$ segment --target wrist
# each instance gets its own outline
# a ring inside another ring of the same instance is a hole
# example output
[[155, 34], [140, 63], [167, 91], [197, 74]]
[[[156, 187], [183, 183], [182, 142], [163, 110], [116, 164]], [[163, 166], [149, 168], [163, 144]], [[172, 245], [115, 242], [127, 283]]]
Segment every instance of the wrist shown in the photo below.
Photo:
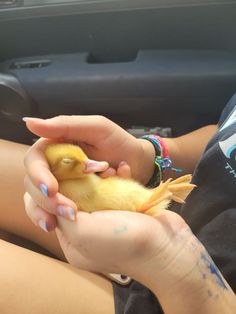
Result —
[[146, 185], [150, 180], [154, 172], [155, 168], [155, 149], [153, 145], [149, 141], [140, 138], [140, 139], [137, 140], [140, 142], [141, 150], [140, 162], [139, 167], [140, 171], [138, 180], [143, 184]]
[[[174, 178], [179, 176], [179, 172], [182, 172], [182, 169], [179, 169], [178, 165], [179, 161], [175, 159], [179, 154], [179, 148], [176, 139], [172, 138], [165, 138], [157, 137], [150, 135], [148, 139], [143, 138], [139, 139], [142, 147], [142, 155], [143, 155], [141, 167], [143, 176], [141, 182], [146, 185], [148, 184], [151, 187], [156, 187], [160, 181], [165, 180], [169, 178]], [[158, 144], [158, 148], [156, 148], [156, 141]]]
[[234, 293], [222, 276], [204, 247], [193, 234], [187, 225], [184, 222], [180, 229], [175, 231], [166, 243], [165, 248], [151, 259], [149, 259], [137, 273], [135, 279], [150, 289], [156, 296], [162, 306], [164, 312], [167, 313], [185, 314], [190, 313], [225, 313], [226, 308], [229, 313], [236, 313], [231, 309], [235, 309], [236, 304]]
[[[179, 285], [182, 281], [182, 279], [191, 272], [193, 264], [187, 259], [191, 257], [186, 255], [186, 247], [192, 236], [192, 233], [188, 226], [180, 216], [172, 212], [166, 211], [162, 214], [157, 215], [159, 227], [157, 225], [157, 231], [150, 240], [153, 244], [149, 247], [158, 247], [151, 256], [151, 258], [147, 258], [147, 262], [143, 263], [137, 271], [134, 278], [150, 289], [158, 298], [169, 291], [170, 287]], [[168, 212], [168, 215], [165, 213]]]

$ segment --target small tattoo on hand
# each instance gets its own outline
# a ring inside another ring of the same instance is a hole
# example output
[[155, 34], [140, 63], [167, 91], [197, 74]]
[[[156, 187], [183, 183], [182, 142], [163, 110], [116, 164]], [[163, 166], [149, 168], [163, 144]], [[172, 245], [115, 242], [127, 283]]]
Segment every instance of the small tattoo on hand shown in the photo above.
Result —
[[121, 234], [127, 232], [128, 229], [126, 225], [122, 226], [121, 226], [114, 229], [114, 234]]

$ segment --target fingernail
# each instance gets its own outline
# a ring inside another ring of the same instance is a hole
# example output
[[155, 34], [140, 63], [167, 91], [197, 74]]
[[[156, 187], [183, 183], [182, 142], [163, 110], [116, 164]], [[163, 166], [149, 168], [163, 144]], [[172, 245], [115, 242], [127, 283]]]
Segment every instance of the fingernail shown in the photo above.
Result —
[[42, 192], [44, 196], [48, 197], [48, 190], [46, 185], [45, 184], [41, 184], [40, 186], [41, 192]]
[[57, 206], [56, 211], [58, 215], [63, 217], [67, 219], [69, 218], [70, 220], [74, 221], [75, 219], [75, 213], [74, 209], [67, 206], [62, 205], [58, 205], [60, 206]]
[[75, 221], [75, 213], [73, 209], [71, 207], [69, 210], [69, 216], [70, 220]]
[[36, 118], [33, 117], [24, 117], [21, 119], [25, 122]]
[[126, 161], [121, 161], [119, 165], [119, 167], [126, 165], [128, 165]]
[[41, 218], [38, 222], [39, 227], [46, 232], [48, 232], [47, 226], [46, 222], [42, 219]]
[[97, 172], [106, 170], [109, 166], [109, 164], [107, 162], [103, 161], [98, 161], [88, 160], [86, 163], [86, 167], [85, 172]]

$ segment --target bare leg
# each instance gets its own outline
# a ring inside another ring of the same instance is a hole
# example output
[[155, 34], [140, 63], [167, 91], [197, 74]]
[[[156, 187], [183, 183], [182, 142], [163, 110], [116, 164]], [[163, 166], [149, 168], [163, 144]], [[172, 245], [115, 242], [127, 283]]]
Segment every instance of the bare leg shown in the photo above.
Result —
[[110, 314], [114, 313], [114, 304], [111, 283], [104, 279], [91, 273], [78, 270], [65, 263], [28, 250], [0, 240], [0, 287], [1, 293], [0, 304], [1, 314], [8, 314], [18, 313], [25, 314], [64, 314], [68, 313], [73, 314]]
[[23, 237], [36, 243], [51, 252], [59, 258], [64, 259], [64, 257], [54, 232], [47, 234], [32, 224], [32, 223], [26, 215], [23, 202], [24, 188], [23, 182], [25, 173], [24, 170], [23, 159], [28, 146], [7, 141], [0, 140], [0, 214], [0, 229], [17, 235]]
[[[97, 275], [87, 272], [81, 271], [72, 267], [66, 263], [45, 256], [1, 240], [0, 241], [0, 288], [1, 294], [0, 303], [1, 313], [5, 314], [16, 313], [29, 314], [27, 313], [41, 314], [80, 313], [85, 314], [89, 313], [110, 314], [114, 313], [114, 302], [111, 282]], [[33, 241], [54, 254], [59, 258], [64, 259], [64, 257], [54, 233], [45, 233], [31, 223], [25, 213], [23, 202], [24, 189], [23, 184], [24, 173], [23, 158], [28, 146], [0, 140], [0, 229], [17, 235]]]

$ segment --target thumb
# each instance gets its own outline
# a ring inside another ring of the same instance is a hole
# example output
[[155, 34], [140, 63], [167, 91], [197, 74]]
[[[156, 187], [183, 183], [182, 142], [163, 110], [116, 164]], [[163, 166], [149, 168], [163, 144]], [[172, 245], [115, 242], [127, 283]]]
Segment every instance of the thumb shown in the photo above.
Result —
[[59, 116], [48, 119], [44, 119], [27, 117], [23, 118], [23, 120], [26, 124], [27, 128], [33, 133], [40, 137], [50, 138], [55, 139], [63, 139], [79, 141], [84, 142], [87, 144], [94, 145], [97, 141], [102, 140], [108, 136], [109, 136], [113, 129], [109, 123], [112, 124], [113, 123], [104, 117], [100, 116], [94, 116]]

